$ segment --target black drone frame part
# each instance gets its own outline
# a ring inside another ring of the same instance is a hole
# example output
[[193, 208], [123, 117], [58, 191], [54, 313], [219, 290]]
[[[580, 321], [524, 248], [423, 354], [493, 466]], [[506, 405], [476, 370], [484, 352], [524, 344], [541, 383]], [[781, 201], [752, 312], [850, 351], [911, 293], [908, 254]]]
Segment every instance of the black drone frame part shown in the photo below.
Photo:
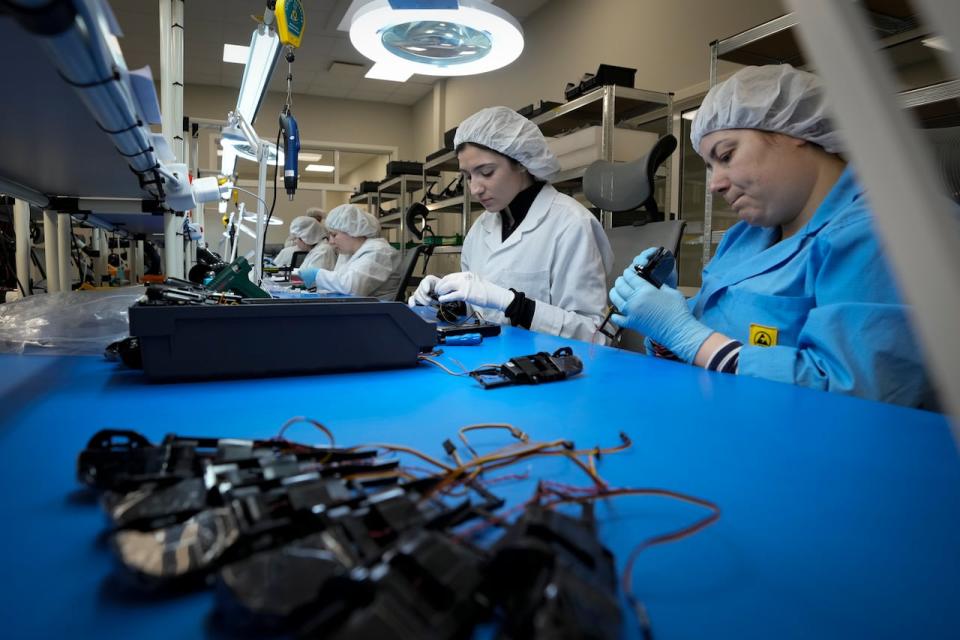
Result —
[[503, 365], [482, 367], [470, 372], [470, 376], [477, 380], [486, 389], [519, 384], [537, 384], [562, 380], [577, 375], [583, 371], [583, 362], [575, 355], [570, 347], [561, 347], [551, 354], [546, 352], [512, 358]]
[[592, 516], [592, 505], [584, 505], [583, 517], [577, 519], [532, 502], [522, 515], [493, 547], [484, 590], [486, 597], [503, 612], [502, 637], [539, 639], [572, 638], [615, 639], [621, 637], [622, 620], [617, 589], [616, 570], [613, 555], [598, 539]]
[[[419, 492], [398, 487], [357, 504], [329, 509], [323, 515], [323, 530], [231, 563], [220, 569], [214, 620], [231, 633], [295, 633], [299, 637], [326, 637], [455, 638], [471, 628], [478, 613], [476, 598], [486, 557], [471, 546], [444, 534], [452, 528], [502, 505], [501, 499], [484, 495], [485, 504], [477, 507], [466, 500], [449, 508], [434, 500], [423, 501]], [[395, 628], [382, 626], [392, 620]]]
[[[635, 273], [658, 289], [662, 287], [666, 279], [673, 270], [675, 263], [675, 258], [670, 251], [661, 246], [657, 248], [655, 252], [644, 266], [634, 265], [633, 268]], [[598, 329], [600, 333], [614, 341], [619, 341], [623, 328], [618, 328], [614, 331], [608, 328], [613, 314], [618, 310], [611, 305]]]

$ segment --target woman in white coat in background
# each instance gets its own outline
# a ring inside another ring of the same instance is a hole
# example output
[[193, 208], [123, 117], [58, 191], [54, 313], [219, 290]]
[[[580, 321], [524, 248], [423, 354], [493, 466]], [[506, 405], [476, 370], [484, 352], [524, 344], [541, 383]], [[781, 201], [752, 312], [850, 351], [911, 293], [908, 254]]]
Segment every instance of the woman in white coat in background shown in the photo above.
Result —
[[466, 236], [461, 257], [461, 271], [444, 277], [426, 276], [408, 303], [428, 305], [434, 293], [441, 302], [462, 301], [481, 310], [485, 320], [518, 326], [549, 334], [589, 341], [597, 336], [596, 327], [602, 322], [606, 301], [602, 291], [614, 256], [599, 221], [573, 198], [560, 193], [546, 181], [560, 167], [537, 126], [508, 107], [494, 107], [481, 110], [461, 123], [454, 137], [459, 166], [469, 185], [471, 196], [486, 208]]
[[354, 296], [372, 296], [387, 300], [392, 300], [399, 285], [399, 253], [382, 238], [377, 237], [380, 229], [379, 222], [370, 214], [351, 204], [344, 204], [335, 208], [328, 214], [326, 224], [329, 243], [340, 253], [332, 270], [301, 267], [299, 274], [307, 286], [315, 286], [319, 289]]
[[298, 216], [290, 224], [290, 235], [293, 239], [293, 244], [281, 250], [274, 259], [274, 264], [278, 266], [290, 266], [294, 252], [308, 252], [299, 268], [332, 269], [335, 263], [336, 257], [333, 247], [326, 242], [328, 233], [323, 224], [319, 222], [312, 216]]

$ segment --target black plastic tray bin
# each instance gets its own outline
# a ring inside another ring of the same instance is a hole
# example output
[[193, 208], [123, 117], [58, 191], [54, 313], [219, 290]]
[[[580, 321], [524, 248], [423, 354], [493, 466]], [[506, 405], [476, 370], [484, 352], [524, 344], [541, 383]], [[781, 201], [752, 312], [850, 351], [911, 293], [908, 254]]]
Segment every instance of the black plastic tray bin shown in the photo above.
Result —
[[356, 193], [359, 194], [372, 193], [376, 193], [378, 190], [380, 182], [378, 181], [362, 181], [358, 187]]
[[423, 170], [422, 162], [410, 161], [389, 161], [386, 166], [386, 175], [389, 177], [394, 177], [402, 175], [421, 175]]
[[436, 343], [436, 328], [421, 318], [403, 303], [354, 298], [330, 298], [311, 300], [264, 300], [232, 306], [133, 305], [129, 312], [130, 334], [140, 339], [145, 374], [153, 381], [193, 380], [307, 374], [341, 371], [355, 371], [416, 366], [419, 352], [431, 349]]

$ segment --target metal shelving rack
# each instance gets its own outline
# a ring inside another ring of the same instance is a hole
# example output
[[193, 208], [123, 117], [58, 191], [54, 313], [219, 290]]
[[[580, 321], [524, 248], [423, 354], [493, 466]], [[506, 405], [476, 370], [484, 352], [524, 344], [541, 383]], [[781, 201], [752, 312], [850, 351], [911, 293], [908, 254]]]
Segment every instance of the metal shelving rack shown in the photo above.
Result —
[[383, 202], [394, 200], [398, 203], [397, 211], [391, 214], [382, 216], [378, 218], [383, 228], [398, 228], [401, 257], [405, 254], [407, 240], [404, 213], [413, 201], [413, 194], [428, 187], [439, 179], [433, 176], [421, 175], [409, 175], [405, 174], [388, 179], [380, 183], [377, 193], [378, 206], [382, 206]]
[[[717, 64], [719, 60], [747, 65], [788, 63], [801, 68], [807, 62], [793, 31], [799, 20], [793, 12], [726, 38], [712, 42], [710, 46], [710, 87], [717, 83]], [[887, 49], [930, 35], [929, 30], [919, 28], [910, 5], [900, 0], [865, 0], [864, 4], [872, 17], [875, 31], [881, 36], [879, 44], [882, 48]], [[956, 104], [949, 101], [960, 98], [960, 79], [953, 79], [918, 88], [904, 91], [899, 94], [901, 106], [916, 110], [920, 120], [941, 119], [946, 115], [959, 115]], [[711, 258], [712, 248], [722, 238], [723, 232], [713, 232], [712, 215], [712, 195], [709, 190], [709, 170], [705, 188], [705, 202], [702, 241], [702, 264], [706, 265]]]
[[[534, 117], [532, 121], [539, 126], [545, 136], [552, 136], [586, 125], [601, 125], [601, 143], [600, 158], [609, 161], [613, 161], [614, 129], [641, 119], [650, 121], [666, 117], [666, 129], [670, 131], [672, 120], [673, 94], [611, 85], [606, 85], [593, 90], [577, 98]], [[559, 190], [568, 190], [578, 187], [587, 167], [577, 167], [554, 176], [552, 182]], [[663, 210], [670, 211], [670, 172], [672, 158], [667, 160], [666, 183]], [[601, 222], [605, 230], [612, 228], [612, 212], [601, 210]]]
[[379, 194], [376, 192], [368, 192], [354, 195], [350, 198], [349, 203], [359, 205], [366, 207], [366, 211], [372, 215], [377, 216], [379, 211]]
[[[438, 215], [449, 214], [460, 215], [460, 236], [465, 237], [470, 226], [469, 219], [471, 213], [483, 211], [482, 205], [472, 200], [469, 188], [465, 188], [462, 195], [426, 204], [427, 210]], [[459, 165], [457, 161], [455, 151], [451, 150], [446, 153], [424, 163], [424, 178], [428, 173], [459, 172]], [[462, 246], [441, 245], [435, 247], [434, 254], [453, 254], [461, 252]]]

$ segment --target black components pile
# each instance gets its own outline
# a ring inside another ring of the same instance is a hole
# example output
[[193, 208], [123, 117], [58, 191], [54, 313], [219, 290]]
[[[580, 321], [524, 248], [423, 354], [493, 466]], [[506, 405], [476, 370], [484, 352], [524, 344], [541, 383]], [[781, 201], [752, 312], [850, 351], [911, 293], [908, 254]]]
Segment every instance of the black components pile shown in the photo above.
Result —
[[105, 430], [95, 434], [78, 458], [78, 479], [99, 493], [110, 521], [112, 545], [122, 565], [119, 575], [155, 598], [215, 585], [215, 606], [211, 620], [218, 632], [230, 637], [283, 635], [288, 637], [437, 639], [470, 637], [477, 624], [491, 624], [499, 638], [614, 638], [620, 635], [621, 618], [613, 557], [597, 539], [592, 517], [574, 518], [531, 503], [493, 546], [484, 549], [470, 542], [470, 531], [490, 521], [503, 502], [474, 481], [461, 483], [458, 493], [442, 491], [450, 482], [443, 475], [415, 477], [376, 447], [345, 448], [308, 446], [281, 439], [255, 440], [196, 438], [170, 435], [156, 445], [134, 431]]

